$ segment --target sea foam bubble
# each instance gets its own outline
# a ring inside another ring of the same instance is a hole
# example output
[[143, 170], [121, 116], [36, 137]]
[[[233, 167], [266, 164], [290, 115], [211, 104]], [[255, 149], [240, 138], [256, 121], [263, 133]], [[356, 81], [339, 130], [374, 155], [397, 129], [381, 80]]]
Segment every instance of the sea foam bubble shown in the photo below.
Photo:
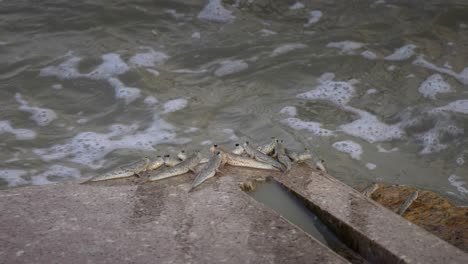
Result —
[[326, 129], [320, 127], [322, 126], [320, 123], [311, 121], [304, 121], [298, 118], [292, 117], [290, 117], [280, 121], [282, 123], [290, 127], [295, 130], [306, 130], [317, 136], [329, 136], [333, 135], [333, 131]]
[[294, 50], [301, 49], [303, 49], [307, 47], [307, 45], [300, 43], [287, 43], [282, 45], [281, 45], [273, 50], [270, 56], [273, 57], [274, 57], [288, 53]]
[[364, 44], [359, 42], [351, 41], [345, 40], [347, 41], [336, 42], [332, 42], [327, 44], [326, 47], [329, 48], [335, 48], [341, 50], [342, 53], [351, 54], [353, 54], [354, 50], [356, 50], [361, 48], [365, 45]]
[[313, 10], [309, 12], [309, 16], [308, 21], [305, 25], [304, 23], [304, 27], [308, 27], [318, 22], [321, 18], [323, 14], [321, 11], [317, 10]]
[[221, 62], [221, 66], [217, 69], [215, 70], [214, 75], [218, 77], [221, 77], [237, 73], [245, 70], [248, 68], [248, 64], [245, 61], [241, 60], [228, 60]]
[[157, 64], [161, 64], [165, 62], [169, 57], [168, 55], [162, 52], [157, 51], [159, 52], [152, 50], [154, 49], [150, 49], [146, 52], [136, 54], [129, 59], [129, 63], [136, 66], [143, 67], [153, 67], [157, 65]]
[[341, 152], [349, 154], [353, 159], [360, 160], [363, 152], [361, 145], [353, 141], [349, 140], [345, 140], [343, 141], [339, 141], [332, 144], [332, 147]]
[[1, 122], [0, 120], [0, 134], [5, 133], [9, 133], [14, 134], [17, 140], [31, 140], [36, 138], [36, 134], [37, 133], [32, 130], [26, 129], [21, 129], [13, 128], [10, 123], [10, 122], [6, 120], [2, 120]]
[[424, 97], [428, 97], [432, 99], [435, 99], [437, 94], [440, 93], [447, 93], [451, 91], [452, 90], [450, 84], [449, 84], [445, 81], [444, 80], [440, 74], [434, 74], [430, 76], [424, 81], [423, 81], [418, 89], [421, 94], [423, 94]]
[[211, 21], [218, 22], [229, 22], [236, 18], [232, 15], [232, 11], [228, 10], [227, 9], [223, 7], [221, 0], [209, 0], [208, 4], [202, 9], [198, 15], [198, 19]]
[[184, 108], [188, 105], [188, 101], [186, 99], [180, 98], [178, 99], [176, 99], [168, 101], [164, 104], [163, 109], [164, 107], [163, 113], [169, 113], [174, 112], [180, 110]]
[[414, 55], [414, 50], [416, 47], [416, 45], [411, 44], [407, 44], [397, 49], [391, 54], [387, 56], [384, 58], [385, 60], [396, 61], [405, 60], [409, 58]]
[[26, 175], [28, 171], [16, 169], [1, 169], [0, 172], [0, 178], [6, 181], [9, 187], [13, 187], [15, 186], [27, 184], [27, 181], [22, 178], [22, 176]]
[[32, 114], [31, 118], [37, 125], [42, 126], [46, 126], [51, 122], [56, 119], [57, 119], [57, 115], [54, 111], [50, 109], [37, 107], [33, 107], [29, 106], [28, 102], [21, 97], [23, 96], [19, 93], [16, 93], [15, 96], [16, 101], [20, 104], [19, 110], [21, 111], [28, 112]]

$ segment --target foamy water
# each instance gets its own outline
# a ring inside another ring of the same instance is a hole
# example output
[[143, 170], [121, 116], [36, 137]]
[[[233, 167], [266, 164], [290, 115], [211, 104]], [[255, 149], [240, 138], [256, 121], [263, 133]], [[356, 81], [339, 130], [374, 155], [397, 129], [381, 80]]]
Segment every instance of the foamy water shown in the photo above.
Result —
[[[1, 93], [0, 130], [1, 139], [0, 185], [6, 187], [82, 180], [145, 156], [173, 154], [183, 147], [188, 151], [198, 149], [208, 156], [206, 148], [212, 144], [232, 145], [247, 140], [260, 144], [275, 136], [284, 140], [288, 147], [296, 149], [310, 148], [316, 158], [323, 158], [332, 174], [354, 187], [372, 181], [413, 185], [439, 192], [462, 204], [467, 202], [467, 176], [468, 82], [467, 23], [458, 11], [467, 5], [426, 1], [423, 8], [416, 9], [396, 2], [376, 1], [355, 3], [352, 9], [344, 2], [329, 3], [322, 1], [230, 1], [210, 0], [192, 3], [180, 2], [174, 3], [142, 0], [125, 9], [116, 3], [63, 3], [60, 10], [48, 3], [32, 6], [22, 2], [0, 2], [5, 15], [1, 23], [6, 29], [15, 24], [15, 31], [5, 31], [0, 40], [0, 88]], [[90, 8], [119, 14], [118, 19], [89, 12]]]

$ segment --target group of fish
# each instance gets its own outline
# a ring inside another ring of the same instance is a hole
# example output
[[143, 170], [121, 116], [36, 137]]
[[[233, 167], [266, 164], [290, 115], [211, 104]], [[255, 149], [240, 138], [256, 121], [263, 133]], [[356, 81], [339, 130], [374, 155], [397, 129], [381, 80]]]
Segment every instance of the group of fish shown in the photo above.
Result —
[[[217, 145], [211, 146], [209, 150], [211, 154], [211, 158], [204, 158], [199, 151], [195, 151], [189, 155], [183, 150], [178, 153], [176, 159], [167, 154], [163, 157], [159, 156], [153, 161], [146, 157], [142, 160], [132, 163], [91, 179], [88, 181], [100, 181], [135, 176], [139, 176], [144, 172], [149, 172], [148, 181], [156, 181], [184, 174], [190, 171], [194, 172], [196, 176], [192, 184], [190, 191], [198, 186], [208, 179], [215, 176], [219, 169], [226, 164], [233, 166], [282, 171], [284, 173], [288, 173], [291, 168], [293, 162], [301, 163], [312, 160], [312, 156], [307, 148], [303, 152], [299, 153], [285, 147], [282, 140], [279, 140], [273, 137], [270, 142], [257, 147], [247, 141], [242, 144], [235, 144], [235, 148], [230, 151], [227, 151]], [[318, 159], [315, 163], [315, 167], [319, 170], [326, 172], [323, 161]], [[201, 169], [197, 170], [198, 165], [202, 164]]]

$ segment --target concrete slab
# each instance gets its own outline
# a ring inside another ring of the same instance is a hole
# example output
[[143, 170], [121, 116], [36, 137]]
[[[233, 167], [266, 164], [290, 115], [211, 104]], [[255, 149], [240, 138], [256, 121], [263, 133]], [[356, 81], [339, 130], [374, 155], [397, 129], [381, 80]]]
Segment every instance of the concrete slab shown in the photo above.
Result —
[[311, 171], [307, 164], [295, 166], [288, 175], [274, 174], [275, 178], [299, 196], [305, 199], [310, 208], [346, 243], [370, 262], [378, 263], [468, 263], [468, 255], [462, 251], [401, 217], [361, 194], [343, 183], [328, 175], [318, 171]]
[[0, 191], [0, 262], [5, 263], [346, 263], [348, 262], [299, 229], [291, 225], [268, 208], [258, 203], [239, 189], [238, 184], [253, 176], [273, 175], [268, 172], [240, 168], [226, 167], [221, 177], [211, 179], [194, 192], [187, 194], [193, 174], [142, 185], [134, 185], [132, 181], [115, 181], [92, 185], [67, 184], [27, 187]]

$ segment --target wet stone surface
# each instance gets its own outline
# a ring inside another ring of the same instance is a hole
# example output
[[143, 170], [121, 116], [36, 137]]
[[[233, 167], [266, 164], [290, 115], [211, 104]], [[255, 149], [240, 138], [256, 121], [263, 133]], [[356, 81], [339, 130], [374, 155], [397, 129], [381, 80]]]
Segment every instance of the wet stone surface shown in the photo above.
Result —
[[321, 263], [346, 263], [348, 262], [299, 229], [293, 226], [268, 208], [252, 199], [239, 188], [240, 183], [252, 177], [260, 177], [273, 174], [265, 171], [225, 167], [221, 176], [210, 179], [194, 192], [188, 193], [194, 174], [188, 174], [157, 182], [142, 184], [136, 179], [102, 182], [91, 184], [67, 184], [25, 187], [0, 191], [0, 211], [0, 257], [7, 263], [129, 263]]

